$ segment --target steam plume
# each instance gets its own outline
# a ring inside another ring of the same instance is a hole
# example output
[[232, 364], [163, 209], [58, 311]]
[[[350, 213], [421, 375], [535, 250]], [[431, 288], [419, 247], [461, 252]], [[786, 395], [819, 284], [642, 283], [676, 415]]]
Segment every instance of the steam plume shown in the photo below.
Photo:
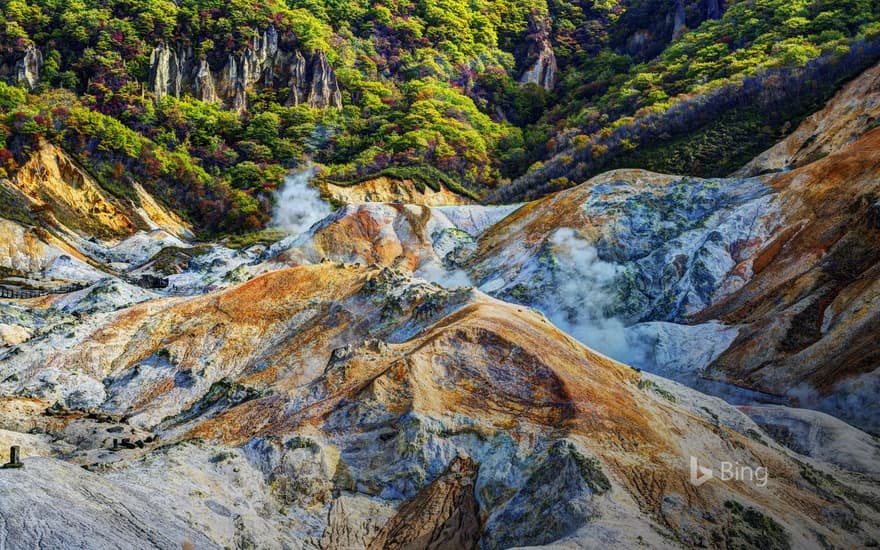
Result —
[[318, 190], [308, 184], [316, 171], [310, 167], [304, 170], [285, 177], [285, 182], [278, 194], [277, 201], [273, 216], [273, 224], [294, 234], [300, 234], [306, 232], [313, 224], [329, 215], [332, 211], [328, 204], [321, 200]]

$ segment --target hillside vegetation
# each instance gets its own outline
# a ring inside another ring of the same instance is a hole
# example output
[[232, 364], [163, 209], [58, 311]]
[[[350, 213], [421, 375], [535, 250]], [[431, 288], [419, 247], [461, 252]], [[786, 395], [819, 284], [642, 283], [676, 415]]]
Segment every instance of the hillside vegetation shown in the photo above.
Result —
[[[56, 142], [74, 155], [113, 194], [136, 201], [131, 182], [137, 181], [210, 233], [242, 232], [268, 224], [274, 194], [287, 171], [311, 161], [323, 176], [336, 181], [356, 181], [403, 168], [417, 183], [435, 179], [438, 169], [451, 189], [497, 201], [517, 200], [567, 186], [609, 167], [633, 166], [698, 175], [728, 174], [817, 108], [843, 82], [880, 57], [880, 5], [870, 0], [756, 0], [747, 2], [630, 0], [378, 1], [270, 0], [266, 1], [164, 0], [0, 0], [0, 176], [11, 176], [42, 139]], [[291, 104], [288, 88], [249, 88], [245, 113], [185, 95], [156, 98], [149, 88], [151, 55], [158, 44], [187, 46], [214, 71], [250, 47], [271, 27], [281, 43], [310, 55], [320, 51], [333, 67], [342, 96], [342, 109]], [[38, 81], [30, 87], [17, 68], [36, 48], [42, 60]], [[553, 69], [540, 84], [522, 77], [536, 66]]]

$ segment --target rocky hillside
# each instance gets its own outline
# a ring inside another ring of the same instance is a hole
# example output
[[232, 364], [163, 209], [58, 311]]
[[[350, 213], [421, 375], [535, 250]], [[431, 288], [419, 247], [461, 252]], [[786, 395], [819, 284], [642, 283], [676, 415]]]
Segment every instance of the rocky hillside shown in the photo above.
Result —
[[193, 237], [192, 227], [147, 192], [138, 184], [134, 184], [135, 195], [130, 199], [117, 197], [102, 186], [63, 150], [48, 143], [41, 143], [40, 147], [11, 179], [0, 178], [0, 198], [3, 202], [2, 235], [0, 258], [0, 287], [15, 292], [44, 294], [48, 290], [92, 283], [128, 268], [130, 263], [142, 261], [169, 244], [182, 244], [179, 238], [189, 239]]
[[[257, 244], [233, 239], [212, 243], [194, 241], [186, 226], [146, 193], [129, 203], [112, 194], [61, 151], [45, 144], [3, 188], [21, 215], [0, 224], [3, 289], [18, 291], [0, 301], [0, 447], [21, 446], [25, 468], [0, 470], [0, 524], [0, 543], [23, 547], [246, 548], [507, 548], [515, 546], [784, 548], [869, 547], [880, 541], [880, 448], [876, 418], [876, 212], [880, 129], [864, 131], [864, 117], [856, 113], [841, 124], [806, 123], [793, 134], [828, 146], [830, 154], [781, 173], [710, 180], [619, 169], [531, 203], [502, 206], [351, 202], [298, 234]], [[693, 462], [716, 473], [700, 486], [691, 481]], [[723, 463], [736, 464], [738, 478], [722, 477]], [[362, 188], [384, 194], [387, 184], [377, 180]]]
[[279, 43], [279, 34], [272, 24], [259, 36], [255, 36], [238, 56], [231, 53], [220, 71], [213, 70], [206, 58], [194, 59], [192, 45], [159, 44], [150, 53], [149, 88], [157, 101], [169, 94], [180, 98], [185, 92], [202, 101], [212, 103], [218, 102], [238, 112], [247, 111], [247, 94], [255, 91], [255, 84], [272, 90], [289, 88], [288, 104], [294, 105], [305, 104], [318, 108], [342, 108], [342, 97], [336, 76], [324, 52], [316, 51], [308, 61], [298, 49], [290, 51]]
[[868, 548], [880, 545], [880, 252], [879, 8], [872, 2], [569, 1], [429, 2], [160, 2], [0, 0], [0, 454], [16, 446], [24, 460], [0, 468], [0, 548], [259, 548], [298, 549], [714, 548], [725, 549]]
[[[44, 334], [18, 346], [2, 363], [3, 429], [36, 434], [11, 439], [26, 445], [25, 470], [0, 474], [0, 494], [29, 494], [21, 506], [3, 509], [3, 539], [40, 547], [65, 532], [93, 544], [173, 547], [185, 542], [198, 546], [411, 547], [509, 547], [513, 544], [600, 540], [608, 546], [720, 543], [733, 546], [760, 539], [775, 547], [801, 547], [821, 539], [847, 547], [878, 538], [873, 488], [855, 485], [853, 474], [788, 453], [738, 410], [669, 382], [650, 377], [594, 353], [553, 327], [541, 313], [494, 300], [473, 289], [451, 290], [410, 278], [400, 270], [327, 264], [274, 271], [235, 288], [201, 297], [158, 300], [113, 312], [98, 311], [60, 332], [49, 327], [67, 323], [64, 312], [49, 304], [28, 308], [50, 324]], [[773, 471], [767, 486], [721, 481], [696, 489], [688, 481], [689, 455], [709, 464], [724, 459]], [[123, 508], [141, 509], [127, 522], [94, 538], [88, 533]], [[29, 515], [35, 507], [51, 527], [49, 539]], [[95, 486], [110, 496], [95, 500]], [[158, 504], [145, 508], [140, 494]], [[52, 486], [37, 481], [51, 475]]]
[[880, 119], [880, 64], [868, 70], [847, 85], [839, 92], [818, 112], [808, 117], [789, 136], [758, 156], [737, 172], [737, 176], [745, 176], [797, 167], [810, 163], [838, 150], [859, 137], [867, 131], [875, 127]]
[[121, 199], [103, 187], [69, 155], [60, 148], [42, 141], [38, 148], [21, 167], [12, 178], [0, 180], [6, 209], [5, 216], [24, 223], [84, 237], [121, 238], [133, 235], [136, 231], [163, 228], [180, 237], [193, 237], [192, 228], [172, 211], [161, 205], [137, 183], [133, 184], [133, 200]]
[[271, 224], [276, 193], [288, 171], [312, 166], [326, 182], [371, 181], [404, 169], [408, 176], [392, 178], [402, 201], [413, 197], [412, 185], [442, 173], [449, 191], [468, 199], [501, 204], [533, 199], [573, 186], [612, 168], [633, 168], [714, 178], [730, 174], [790, 133], [846, 83], [880, 60], [880, 9], [876, 2], [818, 0], [793, 6], [786, 0], [752, 2], [709, 0], [449, 0], [442, 3], [286, 0], [251, 2], [85, 0], [70, 6], [47, 0], [0, 0], [0, 171], [11, 177], [45, 139], [65, 149], [100, 180], [117, 182], [114, 194], [131, 198], [135, 180], [204, 232], [216, 236], [262, 229]]
[[[611, 356], [735, 400], [748, 400], [752, 389], [761, 400], [778, 401], [825, 410], [876, 434], [877, 322], [874, 285], [878, 166], [878, 130], [859, 137], [870, 114], [851, 108], [854, 89], [871, 89], [878, 77], [871, 69], [828, 104], [826, 112], [851, 112], [852, 116], [819, 126], [811, 117], [793, 135], [803, 137], [802, 150], [814, 143], [839, 144], [840, 150], [802, 167], [772, 176], [702, 180], [633, 170], [610, 171], [577, 187], [519, 207], [422, 208], [390, 205], [351, 205], [317, 228], [308, 242], [283, 253], [282, 257], [315, 262], [324, 257], [342, 261], [400, 265], [434, 281], [474, 285], [499, 298], [539, 308], [568, 333]], [[859, 105], [868, 110], [875, 96], [869, 93]]]
[[[524, 206], [494, 224], [493, 213], [470, 212], [487, 218], [480, 229], [456, 229], [442, 210], [349, 207], [339, 219], [317, 231], [314, 239], [319, 252], [341, 260], [402, 264], [439, 281], [451, 275], [440, 266], [454, 267], [451, 280], [474, 285], [498, 297], [540, 308], [556, 323], [588, 344], [623, 360], [732, 398], [744, 387], [777, 397], [788, 396], [796, 404], [823, 408], [876, 433], [874, 402], [877, 358], [875, 291], [871, 287], [876, 260], [870, 252], [875, 235], [878, 134], [876, 130], [842, 151], [815, 163], [774, 178], [711, 180], [662, 176], [645, 172], [611, 172], [576, 188]], [[705, 382], [718, 380], [734, 384], [726, 389]]]

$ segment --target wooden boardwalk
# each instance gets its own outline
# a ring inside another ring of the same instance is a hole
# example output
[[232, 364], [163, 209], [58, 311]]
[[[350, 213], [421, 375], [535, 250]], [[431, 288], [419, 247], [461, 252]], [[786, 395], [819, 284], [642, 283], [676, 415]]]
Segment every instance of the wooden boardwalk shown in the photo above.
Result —
[[63, 294], [73, 292], [87, 288], [88, 284], [72, 284], [49, 288], [42, 288], [38, 289], [30, 288], [11, 287], [0, 286], [0, 298], [19, 299], [24, 299], [45, 296], [51, 294]]

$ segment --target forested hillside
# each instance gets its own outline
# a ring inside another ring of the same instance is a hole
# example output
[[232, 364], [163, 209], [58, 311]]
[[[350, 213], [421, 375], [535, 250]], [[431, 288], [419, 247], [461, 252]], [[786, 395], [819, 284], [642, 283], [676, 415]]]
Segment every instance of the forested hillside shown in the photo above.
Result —
[[11, 176], [42, 139], [62, 145], [112, 193], [136, 201], [131, 182], [138, 181], [208, 232], [238, 232], [262, 227], [269, 221], [273, 195], [288, 170], [312, 161], [322, 176], [337, 181], [358, 181], [375, 174], [403, 173], [423, 181], [447, 180], [458, 190], [495, 201], [517, 200], [568, 186], [609, 167], [634, 166], [697, 175], [729, 174], [815, 109], [843, 83], [880, 57], [880, 4], [867, 0], [757, 0], [742, 2], [715, 0], [597, 0], [568, 2], [560, 0], [325, 1], [113, 0], [1, 0], [0, 19], [0, 176]]

